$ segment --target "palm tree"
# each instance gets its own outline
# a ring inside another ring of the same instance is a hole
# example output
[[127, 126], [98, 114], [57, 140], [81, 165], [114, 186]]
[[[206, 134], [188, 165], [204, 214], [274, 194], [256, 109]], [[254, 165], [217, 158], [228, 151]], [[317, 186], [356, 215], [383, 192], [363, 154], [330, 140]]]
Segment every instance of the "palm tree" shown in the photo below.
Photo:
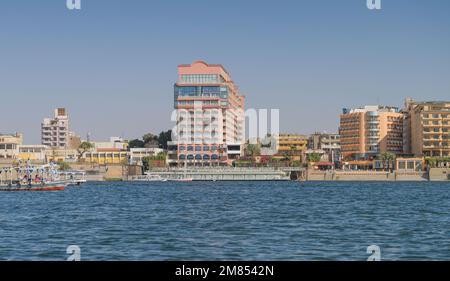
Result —
[[390, 171], [391, 169], [391, 162], [395, 160], [396, 156], [395, 154], [389, 152], [385, 152], [380, 155], [380, 160], [382, 160], [385, 171], [387, 167]]
[[290, 148], [289, 163], [291, 167], [293, 165], [294, 157], [296, 150], [296, 146], [294, 145], [293, 144]]

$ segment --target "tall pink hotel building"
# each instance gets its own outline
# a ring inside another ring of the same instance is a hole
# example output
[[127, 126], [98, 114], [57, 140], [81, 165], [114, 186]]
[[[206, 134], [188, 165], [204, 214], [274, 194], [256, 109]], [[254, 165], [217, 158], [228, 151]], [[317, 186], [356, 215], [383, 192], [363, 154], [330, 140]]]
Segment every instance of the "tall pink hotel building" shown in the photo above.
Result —
[[197, 61], [189, 65], [178, 65], [178, 81], [174, 87], [174, 105], [176, 112], [176, 126], [174, 130], [175, 135], [169, 146], [169, 165], [174, 166], [216, 166], [230, 165], [232, 161], [242, 154], [245, 135], [245, 115], [244, 111], [245, 97], [239, 94], [238, 88], [234, 83], [226, 69], [221, 65], [211, 65], [201, 61]]

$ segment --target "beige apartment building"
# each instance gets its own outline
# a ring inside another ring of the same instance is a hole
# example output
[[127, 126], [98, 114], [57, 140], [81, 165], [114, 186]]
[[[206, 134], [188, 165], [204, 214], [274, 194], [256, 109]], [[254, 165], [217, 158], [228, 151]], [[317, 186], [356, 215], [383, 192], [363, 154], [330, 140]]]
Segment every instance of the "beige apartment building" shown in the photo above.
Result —
[[403, 153], [403, 114], [396, 107], [380, 106], [367, 106], [355, 109], [344, 109], [340, 117], [340, 139], [341, 153], [344, 160], [370, 160], [383, 153], [390, 152], [398, 155]]
[[324, 161], [328, 161], [333, 163], [339, 161], [340, 161], [340, 134], [321, 133], [317, 132], [309, 136], [308, 143], [308, 150], [314, 152], [318, 152], [323, 154]]
[[304, 156], [307, 149], [308, 140], [308, 136], [304, 135], [294, 134], [279, 134], [275, 136], [276, 140], [276, 147], [277, 153], [274, 158], [285, 157], [288, 155], [291, 157], [293, 161], [304, 161]]
[[54, 118], [45, 118], [41, 125], [41, 144], [54, 148], [61, 149], [68, 148], [69, 134], [70, 136], [69, 127], [69, 118], [65, 108], [57, 108], [54, 112]]
[[22, 146], [23, 140], [23, 135], [21, 134], [15, 133], [17, 134], [0, 134], [0, 159], [16, 159], [18, 154], [18, 149], [21, 144]]
[[417, 157], [450, 157], [450, 101], [434, 102], [417, 102], [409, 99], [406, 101], [405, 112], [405, 116], [404, 129], [405, 133], [404, 144], [404, 149], [406, 153], [411, 154]]

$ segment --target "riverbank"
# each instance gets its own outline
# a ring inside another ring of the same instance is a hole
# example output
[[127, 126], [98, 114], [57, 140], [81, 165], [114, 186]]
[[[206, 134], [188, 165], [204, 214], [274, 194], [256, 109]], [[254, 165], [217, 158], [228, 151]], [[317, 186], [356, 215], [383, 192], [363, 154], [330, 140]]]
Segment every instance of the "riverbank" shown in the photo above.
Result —
[[[218, 167], [193, 167], [185, 169], [183, 168], [161, 168], [149, 170], [148, 175], [170, 180], [186, 178], [192, 179], [195, 181], [287, 181], [291, 180], [310, 181], [389, 181], [450, 181], [450, 168], [432, 168], [428, 171], [368, 171], [336, 170], [321, 171], [297, 167], [272, 168], [268, 167], [248, 168]], [[134, 165], [99, 165], [93, 164], [71, 163], [70, 166], [72, 170], [86, 171], [86, 181], [96, 182], [107, 181], [133, 181], [146, 176], [142, 174], [142, 167]], [[0, 163], [0, 168], [10, 166], [12, 164]]]
[[432, 168], [428, 171], [391, 171], [393, 172], [385, 171], [343, 171], [339, 170], [319, 171], [307, 171], [305, 180], [308, 181], [450, 181], [450, 168]]

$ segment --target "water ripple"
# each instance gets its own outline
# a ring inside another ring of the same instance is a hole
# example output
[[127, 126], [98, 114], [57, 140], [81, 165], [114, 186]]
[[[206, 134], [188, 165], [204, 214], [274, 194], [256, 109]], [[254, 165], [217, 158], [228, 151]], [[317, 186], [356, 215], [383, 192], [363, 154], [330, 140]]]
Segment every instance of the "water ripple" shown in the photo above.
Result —
[[70, 188], [63, 192], [45, 193], [2, 193], [0, 199], [2, 210], [0, 214], [0, 260], [66, 260], [66, 246], [77, 245], [81, 248], [83, 260], [338, 260], [367, 260], [366, 247], [373, 244], [380, 246], [383, 260], [450, 260], [450, 183], [325, 183], [217, 182], [212, 183], [91, 183], [79, 188]]

